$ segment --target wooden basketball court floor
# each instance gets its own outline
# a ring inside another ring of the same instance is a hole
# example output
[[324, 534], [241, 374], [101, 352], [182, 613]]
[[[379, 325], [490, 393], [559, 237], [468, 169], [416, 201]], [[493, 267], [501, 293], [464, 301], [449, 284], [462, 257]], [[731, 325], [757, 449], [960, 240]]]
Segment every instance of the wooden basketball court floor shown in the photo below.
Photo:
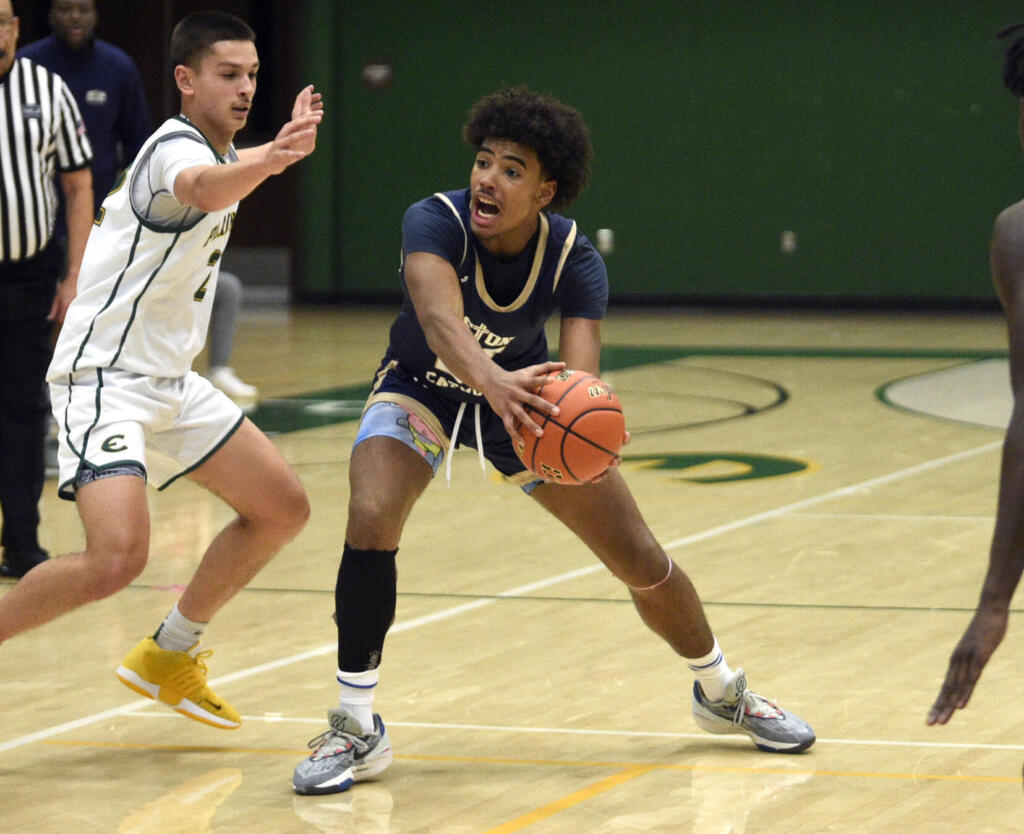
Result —
[[[1004, 328], [999, 315], [613, 310], [605, 325], [604, 373], [620, 393], [633, 437], [622, 468], [655, 534], [695, 582], [730, 664], [745, 668], [752, 687], [808, 719], [819, 734], [814, 748], [796, 757], [761, 754], [744, 737], [704, 735], [690, 718], [690, 678], [681, 660], [641, 625], [624, 591], [580, 544], [515, 489], [481, 473], [473, 450], [456, 450], [451, 484], [438, 477], [414, 512], [400, 550], [398, 619], [386, 646], [376, 706], [389, 726], [397, 760], [381, 778], [328, 798], [292, 796], [290, 774], [336, 701], [332, 589], [344, 535], [348, 460], [360, 398], [381, 354], [393, 309], [245, 311], [233, 360], [243, 378], [260, 385], [266, 401], [253, 416], [269, 430], [308, 488], [314, 513], [307, 528], [216, 618], [207, 632], [212, 684], [244, 714], [243, 728], [229, 733], [197, 725], [121, 686], [112, 673], [126, 650], [158, 625], [228, 511], [189, 482], [151, 495], [154, 534], [149, 568], [130, 589], [5, 644], [0, 653], [0, 832], [530, 832], [1003, 832], [1022, 828], [1024, 720], [1016, 705], [1024, 672], [1024, 613], [1018, 609], [968, 708], [942, 729], [925, 726], [925, 715], [977, 598], [993, 523], [1001, 439], [1008, 408]], [[57, 500], [51, 479], [42, 504], [44, 545], [57, 554], [82, 545], [74, 506]]]

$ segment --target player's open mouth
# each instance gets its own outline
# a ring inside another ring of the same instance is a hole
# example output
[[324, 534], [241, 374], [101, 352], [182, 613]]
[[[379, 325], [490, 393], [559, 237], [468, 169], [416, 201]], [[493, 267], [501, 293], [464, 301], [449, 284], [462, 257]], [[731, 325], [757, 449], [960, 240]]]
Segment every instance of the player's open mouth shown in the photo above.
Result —
[[501, 212], [497, 204], [488, 198], [478, 195], [475, 198], [476, 215], [486, 218], [494, 217]]

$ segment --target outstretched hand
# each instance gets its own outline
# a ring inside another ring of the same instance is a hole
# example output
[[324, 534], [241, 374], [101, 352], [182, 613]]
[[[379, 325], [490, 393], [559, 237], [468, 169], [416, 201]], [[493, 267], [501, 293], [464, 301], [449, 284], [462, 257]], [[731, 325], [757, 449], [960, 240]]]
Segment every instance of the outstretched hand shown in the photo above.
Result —
[[942, 688], [927, 717], [927, 725], [946, 724], [956, 710], [966, 706], [986, 664], [1006, 633], [1008, 613], [1005, 609], [996, 611], [979, 608], [953, 652]]
[[313, 85], [308, 85], [297, 96], [294, 103], [290, 121], [283, 125], [274, 140], [267, 147], [265, 161], [274, 173], [279, 173], [289, 166], [311, 154], [315, 148], [317, 129], [323, 115], [323, 106], [322, 95], [314, 90]]

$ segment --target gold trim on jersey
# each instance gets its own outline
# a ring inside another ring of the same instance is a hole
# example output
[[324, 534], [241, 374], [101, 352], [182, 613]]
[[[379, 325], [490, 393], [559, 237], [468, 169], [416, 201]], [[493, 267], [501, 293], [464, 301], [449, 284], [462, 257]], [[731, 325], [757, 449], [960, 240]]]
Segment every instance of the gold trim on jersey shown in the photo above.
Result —
[[572, 225], [564, 243], [554, 276], [552, 286], [552, 294], [556, 291], [564, 265], [569, 253], [573, 246], [577, 235], [577, 226], [575, 221], [572, 221]]
[[[389, 372], [398, 366], [398, 360], [391, 360], [387, 365], [377, 371], [371, 387], [371, 396], [375, 394], [383, 382]], [[364, 406], [363, 412], [364, 414], [367, 406], [365, 403]]]
[[439, 420], [424, 404], [406, 395], [389, 392], [378, 392], [388, 373], [400, 365], [397, 360], [392, 360], [379, 370], [376, 375], [362, 412], [363, 415], [372, 404], [379, 402], [390, 402], [401, 405], [423, 419], [436, 436], [444, 439], [446, 449], [448, 448], [449, 438], [442, 428]]
[[448, 206], [455, 216], [463, 232], [464, 245], [462, 255], [459, 263], [460, 267], [464, 262], [466, 257], [468, 246], [468, 232], [457, 209], [448, 197], [443, 193], [437, 192], [433, 195], [438, 198]]
[[535, 253], [528, 278], [518, 297], [508, 305], [504, 306], [497, 304], [487, 291], [485, 284], [483, 271], [479, 256], [476, 259], [476, 272], [475, 281], [476, 289], [481, 300], [491, 309], [500, 313], [512, 312], [522, 307], [531, 295], [539, 277], [543, 261], [550, 229], [549, 221], [544, 213], [539, 213], [539, 233]]

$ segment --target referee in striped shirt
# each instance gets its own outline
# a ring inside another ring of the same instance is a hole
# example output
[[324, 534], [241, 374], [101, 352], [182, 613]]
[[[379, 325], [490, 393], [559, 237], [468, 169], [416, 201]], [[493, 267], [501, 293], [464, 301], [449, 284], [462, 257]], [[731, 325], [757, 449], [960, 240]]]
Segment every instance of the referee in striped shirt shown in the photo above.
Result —
[[[19, 23], [10, 0], [0, 0], [0, 508], [3, 514], [1, 576], [17, 578], [48, 557], [38, 542], [39, 504], [44, 478], [43, 450], [49, 409], [43, 384], [50, 357], [52, 322], [60, 323], [76, 289], [77, 278], [93, 213], [91, 150], [74, 97], [59, 76], [25, 58], [16, 58]], [[64, 193], [68, 234], [66, 252], [54, 236], [58, 185]]]

